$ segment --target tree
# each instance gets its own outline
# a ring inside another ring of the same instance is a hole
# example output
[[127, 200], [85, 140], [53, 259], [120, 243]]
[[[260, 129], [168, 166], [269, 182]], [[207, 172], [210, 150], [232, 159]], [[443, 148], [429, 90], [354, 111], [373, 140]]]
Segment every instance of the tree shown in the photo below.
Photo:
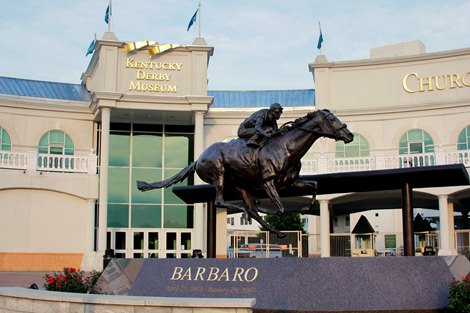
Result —
[[[275, 228], [281, 231], [300, 231], [304, 232], [304, 224], [300, 213], [296, 212], [283, 212], [285, 213], [269, 214], [266, 215], [266, 221]], [[261, 230], [265, 231], [267, 229], [261, 228]]]

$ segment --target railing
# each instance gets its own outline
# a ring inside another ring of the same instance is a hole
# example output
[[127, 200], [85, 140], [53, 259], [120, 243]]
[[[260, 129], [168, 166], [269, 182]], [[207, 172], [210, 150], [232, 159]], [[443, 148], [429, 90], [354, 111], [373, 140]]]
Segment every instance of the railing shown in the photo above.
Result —
[[455, 241], [457, 252], [459, 255], [463, 255], [467, 257], [470, 261], [470, 230], [466, 229], [468, 230], [455, 230]]
[[95, 174], [97, 167], [97, 156], [93, 154], [87, 155], [67, 155], [45, 154], [39, 154], [35, 151], [25, 152], [0, 151], [0, 168], [33, 171], [61, 172], [66, 173], [82, 173]]
[[302, 159], [301, 175], [341, 172], [364, 171], [369, 170], [392, 169], [412, 167], [416, 167], [451, 164], [456, 164], [461, 163], [470, 168], [470, 150], [462, 150], [456, 151], [415, 154], [400, 155], [396, 154], [385, 154], [365, 157], [337, 158], [332, 157], [328, 158], [323, 156], [313, 159]]
[[66, 172], [88, 173], [90, 158], [89, 156], [60, 155], [48, 154], [39, 154], [37, 160], [37, 169], [40, 171]]
[[[403, 233], [375, 233], [371, 237], [370, 247], [376, 250], [375, 256], [404, 256], [403, 241]], [[330, 234], [330, 256], [351, 257], [353, 249], [357, 248], [355, 240], [356, 235], [348, 233], [341, 233], [339, 234]], [[432, 247], [434, 253], [438, 253], [439, 249], [439, 231], [433, 231], [429, 232], [414, 232], [415, 255], [422, 255], [426, 247]], [[470, 261], [470, 229], [455, 230], [454, 235], [455, 241], [453, 249], [455, 249], [458, 255], [465, 255]], [[318, 257], [321, 252], [320, 234], [305, 234], [304, 237], [308, 239], [305, 244], [307, 251], [304, 256], [314, 255]]]
[[0, 151], [0, 168], [21, 169], [27, 169], [27, 157], [28, 157], [27, 153], [21, 153], [6, 151]]

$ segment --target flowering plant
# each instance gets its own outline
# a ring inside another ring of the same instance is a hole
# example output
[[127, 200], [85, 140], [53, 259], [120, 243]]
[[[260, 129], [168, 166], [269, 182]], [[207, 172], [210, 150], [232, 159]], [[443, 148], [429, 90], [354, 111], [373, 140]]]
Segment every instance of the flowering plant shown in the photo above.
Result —
[[98, 291], [95, 286], [95, 284], [99, 277], [101, 273], [94, 271], [87, 275], [84, 271], [79, 270], [75, 268], [71, 268], [65, 267], [63, 271], [56, 273], [55, 271], [53, 275], [46, 274], [44, 278], [44, 286], [46, 290], [55, 291], [69, 292], [82, 293], [97, 293]]
[[466, 313], [470, 312], [470, 272], [464, 279], [460, 280], [454, 280], [451, 285], [449, 292], [449, 297], [450, 301], [449, 308], [454, 312], [466, 312]]

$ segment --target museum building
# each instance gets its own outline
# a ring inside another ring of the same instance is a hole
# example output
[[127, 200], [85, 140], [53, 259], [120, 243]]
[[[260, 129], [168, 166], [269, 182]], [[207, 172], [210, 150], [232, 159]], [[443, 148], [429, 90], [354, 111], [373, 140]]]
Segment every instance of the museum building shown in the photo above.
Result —
[[[244, 91], [208, 91], [208, 65], [214, 50], [200, 37], [190, 45], [160, 45], [154, 42], [126, 42], [118, 40], [113, 33], [106, 33], [101, 40], [97, 40], [93, 56], [79, 84], [36, 81], [18, 78], [0, 77], [0, 235], [4, 238], [0, 245], [0, 271], [49, 271], [71, 266], [88, 270], [101, 268], [105, 251], [112, 248], [118, 258], [189, 258], [194, 249], [207, 249], [207, 209], [205, 203], [189, 205], [173, 194], [171, 188], [142, 193], [136, 187], [136, 181], [158, 181], [171, 177], [197, 158], [208, 145], [236, 137], [239, 124], [251, 113], [274, 102], [280, 102], [285, 108], [280, 124], [300, 117], [317, 108], [328, 108], [344, 122], [355, 135], [354, 141], [347, 145], [323, 138], [304, 156], [302, 175], [462, 163], [468, 166], [470, 161], [470, 48], [426, 54], [424, 45], [418, 41], [372, 49], [370, 59], [330, 63], [322, 54], [304, 69], [313, 73], [312, 90]], [[415, 207], [439, 210], [440, 219], [439, 254], [451, 255], [458, 253], [454, 225], [454, 211], [468, 221], [470, 190], [468, 185], [414, 190]], [[391, 191], [384, 192], [319, 195], [320, 211], [331, 217], [367, 210], [392, 209], [389, 199], [397, 196]], [[227, 257], [227, 215], [224, 209], [217, 209], [217, 257]], [[309, 218], [308, 232], [330, 235], [329, 219], [320, 217]], [[387, 220], [380, 230], [385, 233], [400, 226], [398, 217]], [[320, 256], [330, 256], [328, 244], [323, 241], [318, 247]], [[203, 183], [196, 177], [178, 184], [183, 185]]]

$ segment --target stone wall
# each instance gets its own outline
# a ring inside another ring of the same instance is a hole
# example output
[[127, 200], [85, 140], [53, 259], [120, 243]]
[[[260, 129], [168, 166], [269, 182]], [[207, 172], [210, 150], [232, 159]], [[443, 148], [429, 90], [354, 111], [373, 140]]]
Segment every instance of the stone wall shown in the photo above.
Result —
[[0, 312], [5, 313], [22, 312], [27, 312], [44, 313], [48, 312], [67, 313], [99, 313], [103, 312], [136, 313], [152, 312], [161, 313], [206, 313], [210, 312], [233, 313], [251, 313], [256, 299], [229, 299], [223, 298], [211, 299], [189, 298], [172, 298], [148, 297], [97, 295], [56, 292], [13, 287], [4, 287], [0, 289]]

